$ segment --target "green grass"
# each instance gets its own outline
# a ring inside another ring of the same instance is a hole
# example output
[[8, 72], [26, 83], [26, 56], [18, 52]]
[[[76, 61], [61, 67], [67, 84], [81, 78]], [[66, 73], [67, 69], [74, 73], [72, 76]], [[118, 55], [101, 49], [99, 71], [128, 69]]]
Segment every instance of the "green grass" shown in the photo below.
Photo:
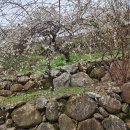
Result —
[[64, 59], [64, 56], [62, 55], [58, 56], [53, 59], [51, 64], [52, 68], [56, 68], [57, 67], [66, 65], [70, 64], [74, 62], [83, 61], [93, 61], [101, 57], [101, 54], [100, 53], [92, 54], [90, 57], [90, 54], [78, 55], [71, 53], [70, 56], [70, 62], [66, 62]]
[[[46, 62], [46, 58], [44, 56], [38, 55], [30, 55], [32, 56], [28, 56], [26, 57], [20, 56], [13, 60], [13, 56], [11, 59], [11, 60], [3, 65], [4, 66], [7, 68], [11, 68], [11, 66], [19, 73], [23, 73], [32, 72], [39, 73], [40, 71], [40, 73], [45, 71], [47, 67]], [[91, 54], [93, 55], [87, 54], [77, 55], [73, 53], [71, 53], [70, 56], [70, 62], [66, 62], [63, 55], [58, 55], [51, 58], [51, 65], [52, 69], [54, 69], [60, 66], [64, 66], [70, 64], [74, 62], [83, 61], [92, 61], [97, 59], [101, 57], [101, 54], [99, 53]], [[30, 64], [30, 65], [28, 64], [29, 62]]]
[[51, 92], [48, 88], [48, 90], [44, 90], [38, 91], [39, 90], [35, 91], [32, 91], [18, 95], [14, 96], [6, 97], [2, 100], [1, 99], [0, 103], [5, 104], [11, 104], [21, 101], [27, 101], [31, 100], [31, 101], [35, 99], [36, 97], [43, 96], [48, 99], [55, 98], [56, 98], [61, 95], [66, 94], [80, 94], [85, 92], [88, 91], [86, 87], [86, 89], [82, 87], [59, 87], [61, 88], [56, 88], [55, 91]]

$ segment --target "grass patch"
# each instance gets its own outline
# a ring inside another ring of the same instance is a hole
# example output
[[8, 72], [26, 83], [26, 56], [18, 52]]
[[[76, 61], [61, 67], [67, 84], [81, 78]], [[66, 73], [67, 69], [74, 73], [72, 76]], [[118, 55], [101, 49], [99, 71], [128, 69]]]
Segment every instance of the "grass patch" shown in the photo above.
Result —
[[[46, 58], [44, 56], [38, 55], [31, 55], [26, 57], [20, 56], [19, 56], [16, 58], [11, 58], [11, 60], [9, 61], [5, 61], [8, 62], [3, 65], [4, 66], [7, 68], [16, 68], [14, 69], [18, 72], [16, 73], [19, 73], [35, 72], [36, 73], [43, 72], [47, 69]], [[70, 62], [66, 62], [63, 55], [59, 55], [52, 57], [51, 63], [51, 67], [54, 69], [60, 66], [64, 66], [70, 64], [74, 62], [83, 61], [93, 61], [101, 57], [101, 54], [100, 53], [90, 54], [92, 55], [88, 54], [77, 55], [73, 53], [71, 53], [70, 56]]]
[[66, 94], [80, 94], [85, 92], [88, 91], [87, 86], [86, 89], [82, 87], [61, 87], [59, 88], [55, 88], [55, 90], [56, 91], [52, 92], [49, 90], [42, 90], [32, 91], [18, 95], [14, 96], [6, 97], [2, 100], [1, 99], [0, 103], [5, 104], [11, 104], [21, 101], [25, 101], [34, 100], [36, 97], [43, 96], [48, 99], [55, 98], [61, 95]]

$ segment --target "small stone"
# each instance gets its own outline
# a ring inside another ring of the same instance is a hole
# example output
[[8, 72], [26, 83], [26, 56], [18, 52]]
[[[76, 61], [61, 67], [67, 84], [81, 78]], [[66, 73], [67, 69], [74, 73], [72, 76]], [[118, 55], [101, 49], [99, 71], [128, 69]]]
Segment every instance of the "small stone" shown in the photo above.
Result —
[[23, 89], [23, 85], [19, 84], [13, 84], [15, 85], [11, 86], [11, 91], [14, 92], [21, 92]]
[[109, 116], [109, 114], [103, 107], [99, 107], [99, 112], [104, 116], [102, 117], [106, 117], [105, 118]]
[[0, 96], [7, 97], [12, 95], [12, 92], [9, 90], [0, 90]]
[[23, 84], [23, 85], [28, 82], [30, 78], [27, 76], [21, 76], [19, 77], [18, 78], [18, 82], [19, 84]]
[[53, 125], [49, 123], [42, 123], [38, 126], [37, 130], [55, 130], [55, 129]]
[[122, 91], [120, 87], [112, 87], [112, 91], [117, 94], [120, 94]]
[[23, 86], [23, 90], [26, 90], [24, 91], [32, 89], [35, 87], [35, 82], [33, 81], [29, 81]]
[[125, 83], [122, 87], [122, 97], [124, 101], [125, 102], [129, 104], [130, 104], [130, 81], [129, 83]]
[[46, 120], [46, 116], [44, 114], [43, 117], [42, 121], [45, 122]]
[[128, 119], [127, 121], [126, 119], [126, 124], [129, 130], [130, 128], [130, 119]]
[[100, 94], [97, 94], [93, 92], [87, 92], [87, 93], [89, 97], [94, 99], [97, 100], [102, 97], [101, 96]]
[[122, 111], [127, 114], [129, 111], [129, 105], [127, 103], [123, 103], [125, 104], [122, 104]]
[[7, 119], [6, 121], [6, 125], [7, 127], [11, 127], [12, 123], [13, 123], [12, 119]]
[[95, 119], [99, 120], [103, 120], [105, 118], [99, 113], [95, 113], [94, 116]]
[[128, 115], [124, 113], [120, 113], [116, 115], [121, 119], [124, 120]]
[[45, 97], [40, 97], [36, 99], [36, 108], [40, 110], [41, 109], [45, 109], [46, 105], [48, 101]]

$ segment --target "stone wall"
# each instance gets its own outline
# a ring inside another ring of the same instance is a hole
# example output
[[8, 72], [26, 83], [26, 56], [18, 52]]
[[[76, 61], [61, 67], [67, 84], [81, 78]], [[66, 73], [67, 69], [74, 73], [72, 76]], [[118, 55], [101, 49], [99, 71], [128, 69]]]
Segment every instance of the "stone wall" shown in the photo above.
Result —
[[[74, 86], [84, 86], [87, 84], [91, 84], [95, 79], [100, 80], [105, 76], [106, 72], [106, 71], [102, 65], [100, 63], [102, 62], [92, 62], [90, 63], [83, 63], [85, 64], [79, 63], [75, 63], [71, 65], [65, 66], [61, 68], [58, 68], [54, 70], [52, 70], [51, 74], [53, 78], [53, 81], [54, 87]], [[25, 74], [7, 75], [0, 75], [0, 96], [4, 96], [4, 97], [21, 92], [27, 91], [33, 89], [45, 89], [49, 87], [49, 79], [47, 74], [45, 73], [47, 72], [44, 72], [39, 74], [29, 73]]]
[[0, 114], [0, 130], [129, 130], [130, 128], [130, 83], [126, 83], [121, 87], [115, 87], [109, 88], [106, 93], [106, 94], [103, 95], [91, 92], [86, 93], [79, 95], [62, 95], [59, 97], [55, 99], [48, 100], [43, 97], [38, 97], [35, 101], [29, 102], [19, 102], [10, 106], [6, 105], [5, 107], [1, 105]]

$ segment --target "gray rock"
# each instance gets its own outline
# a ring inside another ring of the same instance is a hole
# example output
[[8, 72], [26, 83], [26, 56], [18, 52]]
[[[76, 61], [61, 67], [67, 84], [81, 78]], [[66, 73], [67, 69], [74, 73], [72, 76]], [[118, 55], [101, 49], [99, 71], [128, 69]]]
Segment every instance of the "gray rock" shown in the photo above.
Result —
[[100, 94], [97, 94], [93, 92], [87, 92], [87, 94], [89, 97], [94, 99], [97, 100], [102, 97], [101, 96]]
[[18, 83], [23, 84], [24, 84], [28, 82], [30, 78], [27, 76], [20, 76], [22, 77], [18, 77]]
[[79, 87], [85, 86], [89, 84], [93, 83], [93, 81], [87, 74], [83, 72], [78, 72], [80, 73], [77, 73], [71, 76], [71, 86], [81, 86]]
[[49, 123], [42, 123], [38, 126], [37, 130], [55, 130], [55, 129], [53, 125]]
[[35, 126], [41, 123], [42, 121], [42, 117], [39, 111], [36, 110], [34, 105], [29, 103], [27, 103], [27, 104], [14, 110], [11, 115], [13, 120], [16, 124], [18, 127], [23, 128], [27, 128]]
[[108, 112], [113, 114], [114, 113], [119, 113], [121, 109], [122, 106], [120, 101], [107, 95], [102, 96], [99, 100], [99, 104], [107, 110]]
[[40, 97], [36, 99], [36, 108], [39, 109], [45, 109], [46, 105], [48, 100], [44, 97]]
[[69, 99], [66, 105], [66, 114], [70, 117], [76, 120], [81, 121], [90, 117], [93, 115], [97, 107], [96, 102], [92, 99], [86, 95], [76, 95], [78, 96], [74, 96]]
[[58, 107], [58, 103], [55, 101], [49, 101], [51, 102], [47, 103], [46, 110], [45, 114], [47, 119], [50, 121], [57, 121], [59, 116]]
[[94, 116], [95, 119], [99, 120], [103, 120], [105, 118], [99, 113], [95, 113]]
[[36, 74], [32, 74], [30, 77], [31, 80], [36, 81], [41, 80], [43, 78], [43, 74], [41, 73], [34, 73]]
[[106, 130], [127, 130], [126, 124], [119, 118], [117, 116], [111, 115], [107, 118], [105, 119], [104, 120], [102, 123], [105, 129]]
[[70, 84], [70, 74], [66, 72], [62, 74], [58, 77], [54, 79], [53, 80], [54, 87], [60, 87], [69, 86]]
[[51, 75], [54, 79], [55, 78], [61, 75], [61, 71], [57, 69], [58, 70], [53, 70], [51, 71]]
[[65, 114], [61, 114], [59, 118], [59, 124], [60, 130], [76, 130], [76, 127], [74, 123], [71, 118], [70, 118], [66, 115]]
[[68, 65], [61, 68], [61, 70], [65, 71], [71, 74], [75, 74], [78, 70], [78, 64], [74, 64], [72, 65]]

